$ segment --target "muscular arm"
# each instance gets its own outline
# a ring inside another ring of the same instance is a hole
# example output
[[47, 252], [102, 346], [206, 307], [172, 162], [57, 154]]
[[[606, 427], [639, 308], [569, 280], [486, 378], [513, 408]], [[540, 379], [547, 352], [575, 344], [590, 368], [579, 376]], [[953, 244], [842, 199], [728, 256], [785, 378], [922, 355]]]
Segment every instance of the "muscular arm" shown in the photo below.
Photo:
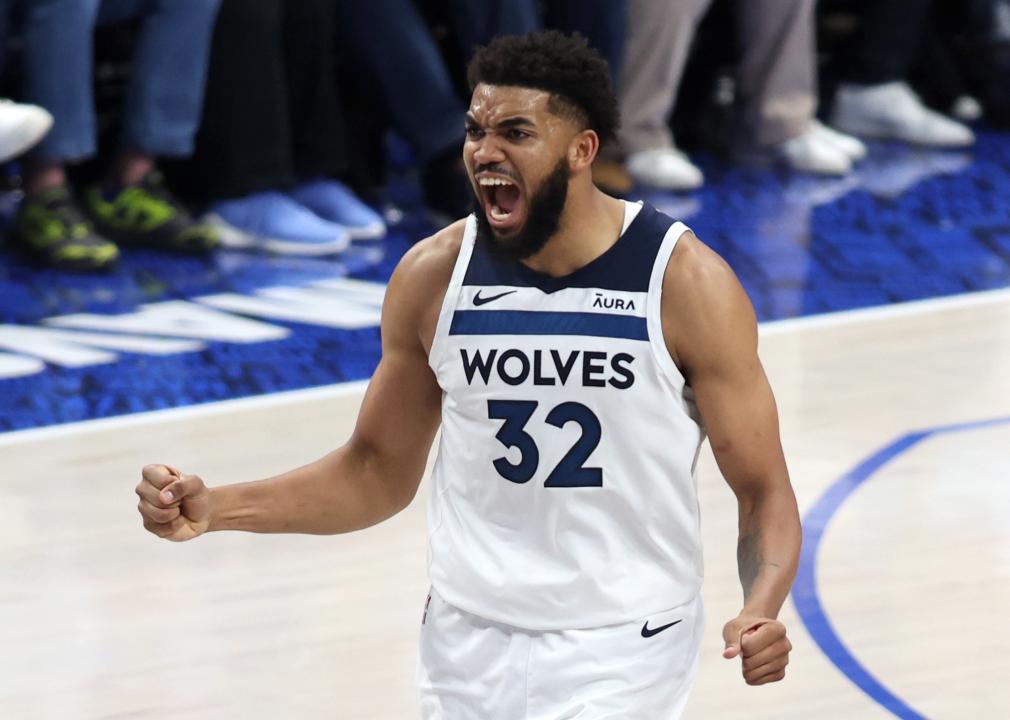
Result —
[[419, 332], [421, 312], [431, 307], [432, 282], [425, 276], [423, 250], [420, 246], [405, 257], [389, 282], [382, 314], [382, 358], [366, 392], [353, 435], [346, 444], [314, 462], [278, 476], [254, 482], [212, 488], [210, 529], [329, 534], [353, 531], [381, 522], [406, 507], [415, 495], [438, 424], [441, 393], [427, 360]]
[[740, 615], [776, 619], [795, 576], [801, 540], [798, 511], [782, 451], [774, 397], [757, 354], [757, 329], [752, 307], [733, 273], [722, 259], [689, 234], [680, 240], [665, 279], [663, 317], [668, 345], [693, 390], [721, 472], [738, 499], [739, 512], [738, 567], [745, 601]]
[[436, 314], [453, 266], [447, 253], [425, 241], [406, 255], [390, 281], [383, 308], [381, 360], [367, 390], [352, 437], [346, 444], [312, 463], [270, 479], [211, 488], [209, 530], [234, 530], [326, 534], [343, 533], [374, 525], [404, 509], [413, 498], [421, 480], [429, 450], [439, 424], [441, 391], [429, 366], [422, 334]]

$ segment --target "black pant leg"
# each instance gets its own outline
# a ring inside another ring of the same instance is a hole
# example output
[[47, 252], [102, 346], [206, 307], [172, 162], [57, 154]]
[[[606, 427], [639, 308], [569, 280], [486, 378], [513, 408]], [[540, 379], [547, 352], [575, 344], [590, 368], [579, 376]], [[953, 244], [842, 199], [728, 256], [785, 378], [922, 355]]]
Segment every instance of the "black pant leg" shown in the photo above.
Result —
[[346, 128], [339, 100], [336, 72], [336, 60], [334, 0], [284, 0], [283, 37], [289, 116], [293, 131], [292, 141], [295, 172], [302, 180], [318, 176], [339, 176], [347, 170]]
[[862, 84], [878, 84], [905, 79], [912, 68], [921, 42], [925, 24], [930, 8], [931, 0], [863, 0], [859, 4], [859, 26], [851, 47], [850, 60], [844, 71], [844, 81]]
[[192, 184], [200, 199], [205, 202], [290, 186], [294, 181], [292, 154], [292, 130], [288, 115], [288, 92], [281, 30], [283, 0], [223, 0], [214, 32], [202, 124], [197, 138], [192, 167]]

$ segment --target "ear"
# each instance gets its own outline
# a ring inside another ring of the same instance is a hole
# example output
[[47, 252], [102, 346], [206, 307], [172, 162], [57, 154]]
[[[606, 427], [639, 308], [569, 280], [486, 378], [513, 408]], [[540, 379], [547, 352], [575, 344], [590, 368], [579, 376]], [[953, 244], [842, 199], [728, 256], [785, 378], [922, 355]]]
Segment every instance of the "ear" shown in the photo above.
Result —
[[572, 138], [568, 150], [568, 160], [571, 171], [575, 172], [589, 167], [595, 159], [598, 153], [600, 144], [599, 136], [592, 128], [581, 131]]

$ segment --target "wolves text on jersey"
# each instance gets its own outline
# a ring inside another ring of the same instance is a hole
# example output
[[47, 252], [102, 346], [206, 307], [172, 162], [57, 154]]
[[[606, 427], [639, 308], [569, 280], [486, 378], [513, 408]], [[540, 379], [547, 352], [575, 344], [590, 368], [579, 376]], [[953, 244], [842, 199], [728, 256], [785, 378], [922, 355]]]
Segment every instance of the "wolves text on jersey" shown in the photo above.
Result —
[[585, 387], [604, 387], [608, 384], [617, 389], [631, 388], [635, 381], [631, 366], [635, 359], [633, 355], [624, 352], [612, 354], [601, 351], [572, 350], [563, 352], [556, 349], [543, 350], [537, 349], [530, 353], [517, 349], [490, 349], [486, 351], [475, 350], [471, 356], [467, 349], [460, 348], [460, 353], [467, 384], [471, 386], [478, 377], [486, 386], [495, 377], [506, 384], [516, 386], [529, 382], [539, 386], [565, 385], [571, 380]]

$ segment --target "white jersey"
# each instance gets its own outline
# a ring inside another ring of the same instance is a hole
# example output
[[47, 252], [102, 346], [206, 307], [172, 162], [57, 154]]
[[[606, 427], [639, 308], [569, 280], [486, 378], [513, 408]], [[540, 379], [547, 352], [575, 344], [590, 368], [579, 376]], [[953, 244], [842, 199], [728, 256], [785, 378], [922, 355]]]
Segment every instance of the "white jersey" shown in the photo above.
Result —
[[441, 436], [428, 509], [431, 582], [444, 601], [475, 615], [517, 627], [538, 630], [588, 628], [625, 622], [687, 603], [701, 590], [702, 565], [695, 469], [703, 433], [692, 397], [663, 340], [660, 317], [662, 282], [671, 253], [685, 228], [649, 206], [625, 203], [625, 228], [618, 242], [594, 261], [565, 277], [553, 278], [492, 254], [476, 240], [476, 221], [468, 217], [458, 258], [441, 310], [428, 360], [443, 391]]

